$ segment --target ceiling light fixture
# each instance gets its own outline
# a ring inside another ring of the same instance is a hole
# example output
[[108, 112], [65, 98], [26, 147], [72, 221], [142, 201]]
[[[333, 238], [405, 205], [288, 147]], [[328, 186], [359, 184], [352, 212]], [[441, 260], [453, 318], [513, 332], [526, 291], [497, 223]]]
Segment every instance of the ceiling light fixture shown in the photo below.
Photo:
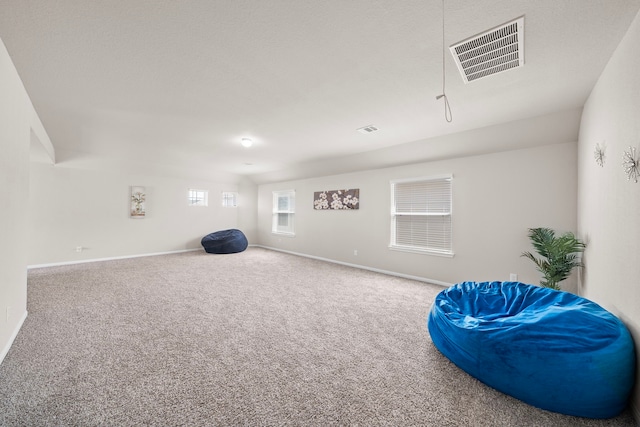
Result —
[[446, 95], [445, 88], [445, 7], [444, 0], [442, 0], [442, 94], [436, 96], [436, 101], [444, 97], [444, 113], [445, 119], [448, 123], [452, 122], [452, 114], [448, 99]]
[[253, 142], [250, 138], [242, 138], [241, 141], [242, 146], [248, 148], [252, 146]]

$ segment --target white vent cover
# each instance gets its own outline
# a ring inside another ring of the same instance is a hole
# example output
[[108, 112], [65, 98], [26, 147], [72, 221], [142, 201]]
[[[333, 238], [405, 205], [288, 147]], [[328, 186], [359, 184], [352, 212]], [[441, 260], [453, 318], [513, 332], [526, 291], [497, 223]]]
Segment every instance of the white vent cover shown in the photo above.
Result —
[[370, 125], [357, 129], [358, 132], [365, 134], [369, 134], [379, 130], [376, 126], [372, 125]]
[[465, 83], [480, 79], [491, 75], [519, 67], [524, 65], [524, 16], [514, 20], [460, 42], [449, 48]]

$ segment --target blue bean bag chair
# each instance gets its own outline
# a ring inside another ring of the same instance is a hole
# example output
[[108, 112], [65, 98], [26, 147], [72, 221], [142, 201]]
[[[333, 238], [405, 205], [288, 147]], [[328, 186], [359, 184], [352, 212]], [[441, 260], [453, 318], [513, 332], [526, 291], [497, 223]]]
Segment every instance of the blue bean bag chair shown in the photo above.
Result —
[[570, 415], [591, 418], [611, 418], [622, 412], [626, 407], [634, 384], [635, 370], [635, 352], [632, 339], [626, 327], [618, 318], [595, 303], [570, 293], [514, 282], [464, 282], [444, 290], [437, 295], [428, 318], [428, 329], [435, 346], [457, 366], [489, 386], [539, 408]]
[[222, 254], [238, 253], [244, 251], [248, 245], [248, 241], [243, 232], [237, 229], [228, 229], [211, 233], [202, 238], [201, 244], [207, 253]]

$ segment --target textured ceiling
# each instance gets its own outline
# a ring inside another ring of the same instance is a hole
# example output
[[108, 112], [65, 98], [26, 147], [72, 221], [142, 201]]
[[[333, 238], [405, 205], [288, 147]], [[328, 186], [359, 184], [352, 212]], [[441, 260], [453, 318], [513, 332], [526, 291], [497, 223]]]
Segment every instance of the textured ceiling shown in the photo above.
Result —
[[[96, 154], [105, 159], [135, 159], [138, 163], [170, 168], [206, 169], [251, 176], [257, 183], [269, 181], [281, 171], [301, 169], [299, 165], [324, 162], [451, 134], [582, 107], [597, 78], [640, 7], [640, 0], [458, 0], [445, 2], [445, 45], [450, 45], [515, 18], [525, 15], [525, 66], [464, 85], [448, 51], [445, 56], [447, 91], [453, 113], [453, 123], [444, 121], [443, 103], [434, 97], [442, 92], [442, 2], [438, 0], [232, 0], [120, 0], [98, 1], [72, 0], [0, 0], [0, 37], [7, 48], [55, 148], [59, 162]], [[355, 129], [372, 124], [381, 130], [366, 136]], [[241, 137], [253, 138], [255, 145], [249, 150], [239, 145]], [[380, 156], [368, 156], [379, 160], [361, 167], [385, 166]], [[421, 160], [408, 153], [407, 161]]]

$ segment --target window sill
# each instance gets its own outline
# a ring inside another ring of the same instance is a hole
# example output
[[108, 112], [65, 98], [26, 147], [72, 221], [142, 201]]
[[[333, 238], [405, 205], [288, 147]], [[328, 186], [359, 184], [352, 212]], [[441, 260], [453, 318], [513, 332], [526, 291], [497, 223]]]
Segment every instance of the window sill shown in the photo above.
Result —
[[282, 236], [287, 237], [295, 237], [295, 233], [291, 232], [278, 232], [272, 231], [271, 233], [274, 235]]
[[453, 258], [454, 256], [454, 252], [449, 252], [432, 250], [414, 247], [409, 246], [405, 246], [389, 245], [389, 249], [402, 252], [406, 252], [422, 254], [442, 257]]

